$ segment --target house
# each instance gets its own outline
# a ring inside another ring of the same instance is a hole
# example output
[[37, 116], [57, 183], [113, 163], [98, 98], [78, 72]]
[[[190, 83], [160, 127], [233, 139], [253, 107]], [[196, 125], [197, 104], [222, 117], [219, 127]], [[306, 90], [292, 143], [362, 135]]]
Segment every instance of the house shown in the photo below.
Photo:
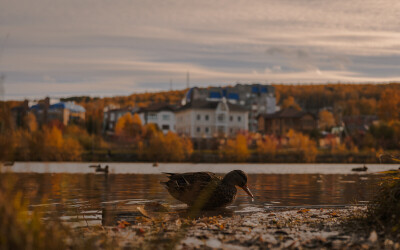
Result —
[[199, 138], [207, 139], [217, 137], [228, 137], [235, 136], [240, 131], [248, 131], [248, 110], [242, 106], [228, 102], [225, 98], [224, 98], [219, 101], [193, 100], [175, 111], [176, 123], [176, 130], [179, 135], [184, 135], [194, 139]]
[[22, 104], [22, 105], [14, 107], [11, 110], [11, 112], [13, 123], [16, 127], [23, 127], [26, 125], [24, 120], [27, 115], [29, 111], [29, 107], [28, 102], [26, 99]]
[[173, 106], [165, 103], [159, 103], [153, 104], [147, 107], [141, 108], [137, 111], [141, 119], [143, 125], [148, 124], [156, 124], [160, 130], [162, 130], [165, 135], [169, 131], [176, 132], [175, 115], [174, 111], [177, 109]]
[[127, 113], [131, 113], [133, 116], [133, 114], [138, 112], [140, 108], [133, 108], [129, 107], [123, 108], [118, 108], [114, 106], [110, 107], [112, 108], [107, 107], [104, 109], [103, 114], [103, 133], [113, 133], [115, 129], [116, 124], [119, 118], [126, 114]]
[[48, 119], [49, 121], [54, 120], [58, 120], [64, 124], [65, 125], [67, 125], [73, 123], [77, 123], [81, 122], [85, 120], [85, 115], [86, 111], [85, 108], [72, 102], [60, 102], [49, 106], [48, 113]]
[[351, 134], [356, 133], [364, 133], [369, 130], [369, 129], [373, 124], [379, 120], [379, 118], [375, 115], [353, 115], [351, 116], [345, 116], [343, 117], [343, 121], [345, 128], [346, 132]]
[[317, 119], [313, 114], [295, 109], [296, 108], [286, 108], [272, 114], [260, 115], [258, 117], [258, 132], [266, 134], [275, 134], [280, 136], [283, 135], [291, 129], [301, 132], [309, 132], [317, 128]]
[[174, 106], [163, 103], [159, 103], [155, 104], [152, 104], [147, 107], [141, 107], [143, 108], [136, 107], [116, 108], [110, 109], [106, 108], [104, 111], [103, 122], [103, 131], [106, 133], [113, 133], [118, 119], [127, 113], [133, 114], [138, 114], [141, 120], [142, 125], [151, 124], [155, 124], [165, 134], [169, 131], [175, 132], [175, 115], [174, 110], [176, 109]]
[[189, 89], [182, 100], [182, 105], [185, 105], [195, 101], [207, 101], [219, 103], [223, 98], [229, 103], [241, 106], [248, 111], [248, 130], [253, 132], [257, 131], [257, 117], [261, 114], [273, 114], [276, 110], [276, 104], [275, 89], [272, 85], [256, 84], [236, 84], [235, 86], [201, 88], [197, 88], [197, 87]]

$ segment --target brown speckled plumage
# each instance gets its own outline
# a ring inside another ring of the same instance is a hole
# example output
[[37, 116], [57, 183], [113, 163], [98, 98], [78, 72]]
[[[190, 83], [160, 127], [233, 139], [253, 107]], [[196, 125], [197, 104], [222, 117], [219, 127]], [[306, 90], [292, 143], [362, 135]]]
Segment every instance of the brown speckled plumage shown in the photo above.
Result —
[[161, 182], [167, 189], [174, 198], [192, 207], [197, 207], [200, 209], [205, 209], [221, 207], [225, 207], [234, 201], [236, 197], [237, 190], [235, 185], [246, 189], [247, 177], [243, 171], [239, 170], [234, 170], [229, 173], [222, 179], [213, 173], [209, 172], [196, 172], [177, 174], [171, 173], [167, 173], [169, 180], [166, 182]]

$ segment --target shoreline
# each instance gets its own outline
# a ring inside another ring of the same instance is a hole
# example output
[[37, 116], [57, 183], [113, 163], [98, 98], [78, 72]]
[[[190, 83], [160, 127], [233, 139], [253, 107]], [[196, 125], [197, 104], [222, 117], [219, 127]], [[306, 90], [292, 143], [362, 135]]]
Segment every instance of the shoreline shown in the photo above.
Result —
[[378, 235], [375, 231], [361, 230], [358, 225], [350, 226], [344, 224], [350, 219], [365, 212], [367, 206], [353, 206], [338, 208], [308, 208], [299, 206], [298, 208], [275, 208], [257, 212], [236, 213], [229, 215], [202, 216], [195, 219], [187, 219], [177, 216], [172, 213], [148, 212], [141, 210], [145, 215], [133, 222], [117, 221], [115, 226], [93, 227], [80, 228], [76, 230], [82, 231], [85, 237], [91, 237], [95, 235], [104, 235], [115, 243], [118, 248], [149, 249], [156, 247], [160, 249], [280, 249], [354, 249], [380, 249], [384, 248], [395, 249], [400, 249], [400, 243], [394, 242], [383, 235]]

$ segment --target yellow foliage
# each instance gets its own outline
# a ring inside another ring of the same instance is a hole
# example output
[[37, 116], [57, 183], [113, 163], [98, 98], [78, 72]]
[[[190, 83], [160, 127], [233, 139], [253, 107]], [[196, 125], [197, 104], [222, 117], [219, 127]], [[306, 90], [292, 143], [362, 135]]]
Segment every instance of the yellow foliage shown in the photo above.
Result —
[[82, 147], [78, 141], [72, 138], [66, 138], [64, 141], [63, 149], [62, 151], [63, 153], [62, 158], [63, 160], [76, 161], [81, 160], [81, 155], [83, 151]]
[[142, 123], [140, 118], [138, 114], [134, 114], [133, 117], [129, 112], [124, 115], [118, 119], [117, 124], [116, 122], [115, 132], [118, 136], [122, 136], [133, 137], [140, 135], [142, 132]]
[[193, 147], [191, 141], [186, 138], [181, 138], [176, 134], [172, 132], [168, 132], [165, 136], [162, 132], [156, 132], [149, 141], [148, 147], [146, 151], [146, 155], [149, 160], [160, 161], [181, 161], [189, 158], [193, 151]]
[[258, 139], [256, 142], [256, 146], [257, 146], [256, 150], [258, 155], [273, 154], [275, 154], [277, 149], [277, 144], [274, 140], [274, 139], [269, 136], [266, 136], [262, 139]]
[[335, 119], [332, 113], [326, 110], [322, 110], [321, 112], [320, 110], [318, 117], [319, 115], [319, 127], [322, 129], [327, 129], [332, 127], [335, 126]]
[[222, 154], [226, 157], [227, 160], [238, 162], [243, 162], [248, 158], [250, 154], [248, 149], [246, 137], [245, 136], [241, 134], [237, 134], [235, 139], [228, 139], [225, 145], [222, 146], [221, 150]]
[[386, 89], [381, 95], [380, 100], [378, 104], [378, 114], [381, 119], [387, 121], [399, 120], [400, 106], [400, 91], [396, 90]]
[[301, 134], [303, 133], [298, 133], [293, 130], [289, 130], [286, 135], [288, 139], [288, 147], [296, 151], [301, 153], [303, 156], [303, 160], [307, 162], [314, 162], [316, 158], [318, 152], [315, 141], [311, 140], [308, 136]]
[[26, 116], [25, 118], [25, 122], [27, 129], [31, 132], [33, 132], [37, 130], [38, 126], [37, 122], [36, 117], [33, 113], [29, 112]]
[[283, 99], [282, 108], [293, 108], [299, 110], [301, 110], [301, 108], [296, 102], [293, 96], [289, 96], [289, 97], [284, 100]]

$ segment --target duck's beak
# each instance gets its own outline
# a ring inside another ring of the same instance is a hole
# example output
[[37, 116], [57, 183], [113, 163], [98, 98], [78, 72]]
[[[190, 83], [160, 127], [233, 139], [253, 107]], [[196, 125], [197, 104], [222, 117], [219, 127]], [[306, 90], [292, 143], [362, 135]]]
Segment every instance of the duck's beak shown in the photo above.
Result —
[[254, 197], [247, 185], [243, 185], [245, 186], [241, 187], [250, 197], [254, 198]]

